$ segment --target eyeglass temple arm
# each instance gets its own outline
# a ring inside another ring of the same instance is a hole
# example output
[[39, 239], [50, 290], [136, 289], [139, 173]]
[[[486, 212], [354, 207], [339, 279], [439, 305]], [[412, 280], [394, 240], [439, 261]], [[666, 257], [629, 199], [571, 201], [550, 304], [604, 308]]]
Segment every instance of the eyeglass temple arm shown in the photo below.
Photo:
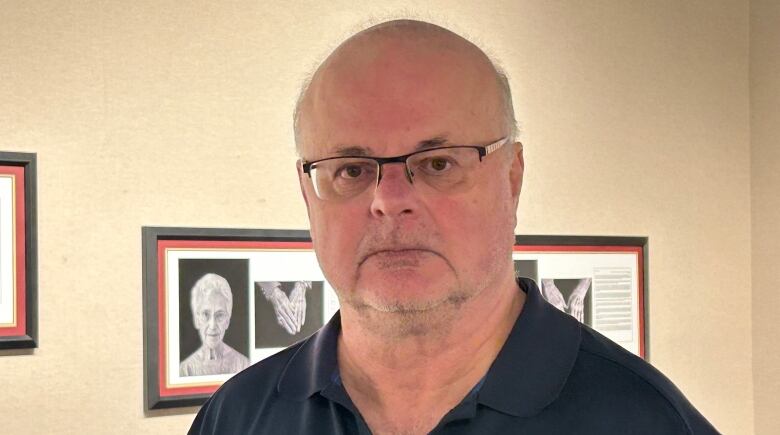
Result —
[[493, 153], [504, 145], [509, 141], [509, 137], [507, 136], [493, 143], [487, 145], [483, 147], [477, 147], [479, 154], [480, 161], [487, 155]]

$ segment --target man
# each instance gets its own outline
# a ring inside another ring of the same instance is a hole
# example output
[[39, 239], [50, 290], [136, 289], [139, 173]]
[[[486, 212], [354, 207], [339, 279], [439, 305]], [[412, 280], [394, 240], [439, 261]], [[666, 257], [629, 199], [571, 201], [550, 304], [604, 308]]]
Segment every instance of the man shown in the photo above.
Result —
[[229, 374], [236, 373], [248, 367], [249, 362], [246, 357], [228, 345], [224, 343], [224, 335], [229, 326], [232, 312], [232, 294], [229, 284], [224, 277], [209, 272], [197, 280], [191, 290], [191, 307], [194, 326], [198, 330], [202, 346], [180, 363], [180, 376]]
[[647, 364], [543, 301], [533, 281], [515, 279], [511, 254], [524, 166], [521, 144], [515, 140], [514, 116], [507, 81], [481, 50], [455, 33], [428, 23], [403, 20], [376, 25], [348, 39], [324, 61], [302, 93], [296, 113], [296, 139], [300, 156], [299, 177], [310, 220], [313, 243], [324, 274], [337, 292], [342, 310], [317, 334], [232, 378], [202, 407], [190, 433], [381, 434], [711, 433], [715, 431], [667, 380]]

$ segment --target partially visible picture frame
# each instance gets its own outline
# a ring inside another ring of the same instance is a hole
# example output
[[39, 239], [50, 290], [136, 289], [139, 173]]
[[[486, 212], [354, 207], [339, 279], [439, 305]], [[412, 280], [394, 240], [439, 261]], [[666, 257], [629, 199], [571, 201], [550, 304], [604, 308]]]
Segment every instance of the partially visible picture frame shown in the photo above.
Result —
[[142, 231], [143, 259], [144, 374], [145, 406], [147, 410], [200, 405], [225, 381], [248, 365], [257, 362], [314, 333], [337, 311], [338, 303], [335, 294], [325, 280], [316, 260], [308, 231], [289, 230], [145, 227]]
[[517, 235], [513, 255], [516, 275], [531, 278], [536, 282], [544, 298], [557, 308], [604, 335], [645, 360], [649, 360], [648, 300], [647, 266], [648, 262], [648, 237], [579, 236]]
[[36, 153], [0, 152], [0, 350], [9, 349], [30, 349], [38, 347], [37, 329], [38, 325], [37, 312], [37, 231], [36, 188]]

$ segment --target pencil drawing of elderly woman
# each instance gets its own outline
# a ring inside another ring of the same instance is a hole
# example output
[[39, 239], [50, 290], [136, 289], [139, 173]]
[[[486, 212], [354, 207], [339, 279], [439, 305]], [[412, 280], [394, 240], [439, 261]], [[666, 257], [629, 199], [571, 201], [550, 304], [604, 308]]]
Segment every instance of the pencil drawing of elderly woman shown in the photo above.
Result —
[[226, 279], [216, 274], [208, 273], [201, 277], [194, 285], [191, 290], [191, 306], [194, 324], [199, 333], [202, 345], [180, 364], [180, 376], [186, 376], [228, 374], [236, 373], [249, 366], [249, 360], [242, 354], [223, 342], [225, 333], [229, 326], [232, 312], [232, 292]]

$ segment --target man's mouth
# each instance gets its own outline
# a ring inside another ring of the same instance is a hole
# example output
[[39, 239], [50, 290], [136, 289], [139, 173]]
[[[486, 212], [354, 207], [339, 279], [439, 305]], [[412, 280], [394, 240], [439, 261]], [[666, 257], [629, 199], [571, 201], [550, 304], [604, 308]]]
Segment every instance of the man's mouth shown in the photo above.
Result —
[[399, 248], [381, 249], [372, 251], [368, 254], [360, 261], [359, 266], [369, 260], [378, 262], [381, 267], [417, 267], [423, 258], [430, 255], [439, 255], [435, 252], [429, 249], [413, 247], [415, 248]]

